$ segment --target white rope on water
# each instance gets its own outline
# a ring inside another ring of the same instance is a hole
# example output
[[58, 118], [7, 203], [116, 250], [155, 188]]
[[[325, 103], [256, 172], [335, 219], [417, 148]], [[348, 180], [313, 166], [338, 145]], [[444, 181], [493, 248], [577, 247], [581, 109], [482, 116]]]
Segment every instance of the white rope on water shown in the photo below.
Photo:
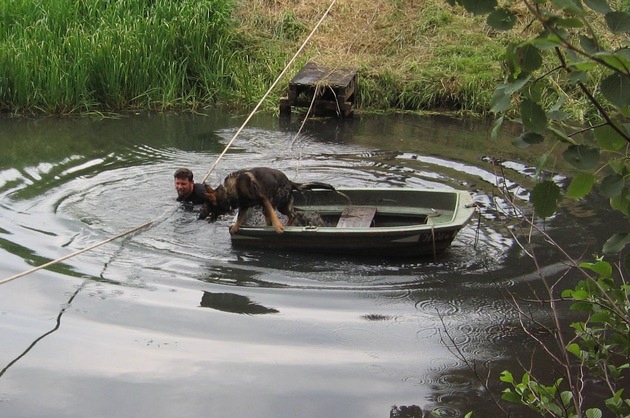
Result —
[[20, 273], [6, 278], [0, 281], [0, 285], [4, 284], [17, 279], [59, 263], [83, 253], [103, 245], [124, 236], [148, 227], [156, 222], [158, 218], [155, 219], [102, 241], [67, 255]]
[[[285, 66], [281, 73], [276, 79], [238, 130], [214, 163], [202, 181], [203, 184], [213, 171], [244, 128], [249, 122], [253, 116], [293, 63], [306, 46], [309, 41], [329, 13], [337, 0], [332, 0], [328, 8], [321, 17], [311, 32], [291, 59]], [[154, 219], [104, 240], [64, 256], [28, 270], [0, 280], [0, 285], [5, 284], [17, 279], [54, 265], [81, 254], [89, 251], [120, 238], [149, 227], [157, 222], [167, 212]]]

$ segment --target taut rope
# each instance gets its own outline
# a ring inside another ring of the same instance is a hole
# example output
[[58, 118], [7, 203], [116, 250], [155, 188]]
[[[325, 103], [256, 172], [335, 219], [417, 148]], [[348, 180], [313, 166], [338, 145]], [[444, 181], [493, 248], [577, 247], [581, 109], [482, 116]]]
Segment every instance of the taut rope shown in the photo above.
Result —
[[0, 285], [4, 284], [27, 275], [56, 264], [78, 255], [91, 250], [114, 240], [124, 236], [148, 227], [154, 223], [160, 218], [157, 218], [119, 234], [97, 243], [87, 247], [41, 265], [18, 274], [11, 276], [0, 281]]

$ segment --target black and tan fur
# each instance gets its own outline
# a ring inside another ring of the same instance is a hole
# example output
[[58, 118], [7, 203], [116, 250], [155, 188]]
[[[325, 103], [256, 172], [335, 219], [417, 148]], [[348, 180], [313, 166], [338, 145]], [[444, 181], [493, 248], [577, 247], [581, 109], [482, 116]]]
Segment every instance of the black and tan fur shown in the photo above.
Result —
[[233, 209], [239, 209], [236, 221], [230, 228], [230, 233], [234, 234], [238, 231], [246, 217], [247, 212], [250, 207], [261, 205], [268, 225], [273, 225], [277, 233], [283, 233], [283, 226], [275, 211], [276, 210], [288, 217], [287, 225], [291, 225], [296, 216], [293, 206], [292, 191], [297, 190], [305, 190], [318, 189], [335, 190], [333, 186], [322, 182], [295, 183], [288, 179], [285, 174], [278, 170], [265, 167], [259, 167], [232, 172], [225, 178], [223, 184], [214, 189], [207, 185], [206, 195], [208, 202], [201, 212], [210, 217], [211, 222], [215, 221], [219, 216], [227, 213]]

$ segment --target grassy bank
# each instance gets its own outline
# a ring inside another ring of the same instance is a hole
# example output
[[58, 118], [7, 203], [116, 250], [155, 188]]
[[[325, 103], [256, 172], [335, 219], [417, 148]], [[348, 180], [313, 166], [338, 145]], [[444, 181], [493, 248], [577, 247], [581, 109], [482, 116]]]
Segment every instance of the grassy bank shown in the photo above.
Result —
[[[13, 113], [41, 112], [62, 114], [82, 112], [145, 109], [197, 108], [219, 104], [237, 107], [251, 107], [258, 101], [330, 4], [316, 0], [240, 0], [235, 3], [225, 0], [156, 0], [149, 2], [138, 0], [60, 0], [53, 2], [42, 0], [14, 0], [0, 3], [0, 110]], [[483, 113], [488, 111], [494, 87], [501, 81], [500, 58], [509, 35], [489, 32], [482, 21], [452, 10], [443, 0], [340, 0], [266, 104], [269, 109], [277, 109], [277, 101], [292, 76], [310, 59], [325, 65], [356, 68], [360, 77], [357, 107], [361, 109]]]
[[36, 111], [63, 113], [116, 110], [134, 108], [160, 108], [214, 102], [231, 84], [232, 9], [224, 0], [189, 0], [173, 1], [157, 0], [150, 3], [138, 0], [56, 0], [14, 0], [0, 3], [0, 105], [3, 111], [22, 113]]
[[[488, 109], [494, 87], [501, 79], [499, 59], [509, 38], [507, 34], [491, 33], [484, 25], [484, 21], [452, 10], [443, 0], [354, 0], [338, 2], [328, 18], [319, 29], [305, 51], [303, 61], [310, 59], [331, 67], [339, 66], [359, 69], [360, 79], [359, 107], [375, 109], [401, 109], [435, 111], [460, 111], [483, 113]], [[316, 0], [289, 1], [248, 0], [238, 12], [244, 36], [254, 39], [270, 38], [270, 43], [275, 47], [295, 50], [330, 4]]]

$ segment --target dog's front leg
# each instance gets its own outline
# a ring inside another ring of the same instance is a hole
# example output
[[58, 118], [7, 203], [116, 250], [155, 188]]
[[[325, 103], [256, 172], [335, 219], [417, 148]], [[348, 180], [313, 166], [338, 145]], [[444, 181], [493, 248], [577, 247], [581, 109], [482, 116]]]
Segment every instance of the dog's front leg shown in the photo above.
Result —
[[271, 223], [274, 227], [277, 233], [282, 233], [284, 230], [283, 226], [276, 213], [274, 208], [268, 199], [262, 199], [263, 209], [265, 213], [265, 216], [268, 222], [271, 221]]
[[235, 234], [240, 228], [246, 218], [246, 215], [248, 211], [248, 208], [239, 208], [237, 218], [234, 224], [230, 226], [229, 231], [230, 234]]

